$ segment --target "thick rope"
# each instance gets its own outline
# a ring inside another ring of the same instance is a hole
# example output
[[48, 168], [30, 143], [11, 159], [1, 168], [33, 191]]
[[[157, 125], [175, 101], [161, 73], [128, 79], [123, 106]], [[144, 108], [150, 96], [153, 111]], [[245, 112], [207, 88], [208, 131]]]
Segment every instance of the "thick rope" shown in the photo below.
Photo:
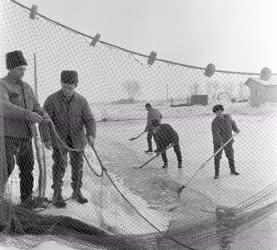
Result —
[[[156, 230], [160, 233], [163, 233], [163, 231], [162, 231], [158, 228], [141, 213], [137, 210], [137, 209], [125, 196], [120, 190], [115, 183], [111, 177], [108, 173], [106, 168], [104, 166], [97, 152], [94, 147], [91, 147], [95, 154], [100, 164], [102, 171], [101, 176], [97, 175], [91, 166], [90, 167], [90, 168], [97, 176], [102, 177], [104, 172], [114, 187], [120, 195], [134, 210], [138, 215], [142, 218], [150, 225]], [[84, 149], [75, 149], [67, 146], [62, 140], [59, 136], [56, 130], [52, 120], [49, 119], [49, 121], [53, 130], [54, 134], [58, 140], [62, 145], [62, 147], [63, 147], [70, 151], [80, 152], [84, 152]], [[173, 238], [168, 236], [165, 236], [174, 242], [188, 249], [193, 250], [195, 249], [193, 248], [192, 248]]]
[[[102, 166], [97, 155], [95, 154], [98, 159], [99, 162], [101, 166], [101, 174], [98, 174], [93, 168], [89, 162], [89, 161], [84, 151], [85, 149], [86, 148], [82, 148], [76, 149], [77, 148], [72, 148], [66, 145], [66, 143], [62, 140], [58, 134], [58, 133], [52, 120], [50, 119], [47, 120], [51, 123], [51, 128], [53, 131], [55, 136], [63, 148], [67, 149], [69, 151], [75, 152], [79, 152], [83, 153], [83, 155], [89, 167], [97, 177], [102, 177], [103, 175], [103, 170], [105, 169], [103, 165]], [[93, 151], [94, 149], [94, 147], [90, 147], [92, 148]]]
[[[39, 13], [37, 11], [36, 15], [44, 19], [49, 22], [68, 30], [74, 33], [93, 40], [95, 38], [94, 37], [78, 31], [68, 26], [62, 24]], [[132, 50], [129, 50], [119, 46], [99, 40], [98, 42], [110, 47], [112, 47], [128, 53], [140, 56], [146, 58], [150, 57], [149, 56], [144, 54], [139, 53]], [[156, 61], [158, 61], [173, 65], [181, 66], [183, 67], [201, 70], [205, 71], [205, 68], [196, 66], [179, 63], [167, 60], [157, 58]], [[222, 70], [215, 70], [215, 72], [229, 74], [235, 74], [246, 75], [259, 76], [260, 74], [261, 73], [245, 72], [230, 71]], [[31, 11], [31, 9], [20, 3], [14, 0], [10, 1], [21, 7], [30, 11]], [[272, 73], [272, 75], [277, 75], [277, 73]]]

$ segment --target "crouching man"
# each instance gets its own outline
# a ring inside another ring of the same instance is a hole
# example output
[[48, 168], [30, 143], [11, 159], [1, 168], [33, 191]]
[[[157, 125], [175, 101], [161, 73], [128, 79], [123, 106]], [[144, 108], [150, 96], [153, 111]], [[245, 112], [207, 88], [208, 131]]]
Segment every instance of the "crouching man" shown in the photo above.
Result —
[[174, 151], [176, 155], [178, 163], [178, 168], [182, 168], [182, 156], [179, 143], [179, 138], [178, 133], [174, 130], [170, 124], [160, 124], [159, 120], [154, 119], [156, 120], [152, 120], [152, 128], [154, 136], [154, 139], [157, 146], [157, 154], [161, 154], [164, 163], [163, 168], [167, 168], [168, 167], [168, 163], [166, 151], [165, 149], [171, 144], [173, 144]]

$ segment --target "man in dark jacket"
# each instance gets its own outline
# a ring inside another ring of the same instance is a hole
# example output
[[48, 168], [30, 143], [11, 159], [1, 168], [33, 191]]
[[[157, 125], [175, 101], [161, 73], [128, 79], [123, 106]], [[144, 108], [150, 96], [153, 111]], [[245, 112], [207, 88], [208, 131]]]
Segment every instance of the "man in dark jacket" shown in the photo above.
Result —
[[28, 207], [32, 200], [33, 179], [34, 160], [32, 144], [32, 136], [35, 129], [34, 124], [42, 122], [46, 117], [46, 113], [41, 108], [36, 98], [30, 85], [22, 80], [26, 69], [27, 63], [21, 51], [13, 51], [6, 54], [6, 65], [9, 72], [4, 78], [0, 79], [0, 91], [1, 117], [3, 117], [3, 131], [0, 136], [4, 135], [5, 152], [6, 160], [5, 166], [2, 165], [1, 190], [4, 190], [4, 187], [15, 166], [15, 158], [20, 172], [19, 176], [20, 180], [20, 196], [22, 204]]
[[154, 119], [152, 122], [152, 126], [154, 137], [155, 142], [157, 146], [157, 154], [161, 153], [164, 164], [162, 167], [165, 168], [169, 167], [168, 166], [168, 162], [167, 158], [166, 151], [165, 149], [171, 144], [173, 144], [174, 151], [176, 155], [178, 162], [178, 168], [182, 168], [182, 156], [179, 143], [179, 137], [177, 132], [173, 129], [171, 125], [167, 124], [161, 124], [159, 120]]
[[146, 103], [145, 106], [146, 111], [148, 112], [147, 115], [147, 123], [145, 128], [145, 132], [147, 132], [147, 138], [148, 150], [145, 151], [145, 153], [151, 153], [153, 152], [152, 143], [153, 132], [152, 129], [152, 122], [153, 120], [157, 120], [160, 124], [161, 122], [162, 116], [160, 112], [156, 109], [152, 108], [151, 104], [150, 103]]
[[[237, 127], [235, 122], [234, 122], [229, 114], [223, 114], [224, 108], [222, 105], [218, 104], [213, 107], [213, 111], [216, 115], [216, 116], [212, 122], [212, 130], [214, 150], [214, 153], [218, 151], [233, 135], [232, 136], [232, 131], [239, 133], [240, 131]], [[235, 168], [234, 155], [234, 150], [232, 145], [234, 141], [233, 138], [224, 148], [225, 154], [228, 159], [229, 165], [230, 170], [232, 175], [239, 175]], [[220, 160], [222, 157], [222, 149], [214, 158], [215, 174], [214, 179], [218, 179], [219, 176]]]
[[80, 149], [84, 149], [88, 141], [90, 146], [94, 145], [96, 133], [96, 123], [86, 98], [74, 91], [78, 82], [78, 75], [76, 71], [61, 71], [61, 90], [54, 93], [47, 98], [44, 104], [44, 108], [53, 122], [56, 131], [60, 139], [66, 144], [67, 148], [62, 147], [61, 143], [54, 134], [52, 128], [41, 126], [42, 139], [45, 144], [46, 148], [51, 149], [53, 146], [53, 153], [52, 157], [54, 162], [52, 169], [53, 177], [53, 183], [52, 187], [54, 191], [53, 198], [53, 204], [59, 208], [67, 206], [62, 196], [62, 190], [63, 180], [67, 163], [67, 154], [69, 153], [72, 170], [72, 174], [71, 177], [72, 181], [71, 185], [73, 190], [72, 198], [82, 204], [89, 201], [81, 194], [83, 170], [83, 151], [70, 151], [69, 148]]

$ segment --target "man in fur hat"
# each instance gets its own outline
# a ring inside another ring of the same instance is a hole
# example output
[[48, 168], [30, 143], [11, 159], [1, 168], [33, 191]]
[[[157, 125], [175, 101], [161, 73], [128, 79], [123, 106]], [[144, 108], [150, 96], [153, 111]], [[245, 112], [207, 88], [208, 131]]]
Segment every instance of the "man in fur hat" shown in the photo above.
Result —
[[[218, 104], [213, 107], [213, 112], [217, 116], [213, 119], [212, 124], [212, 132], [213, 138], [214, 152], [217, 152], [231, 137], [232, 139], [232, 131], [239, 133], [240, 131], [237, 127], [235, 122], [231, 117], [229, 114], [223, 114], [224, 110], [223, 106], [219, 104]], [[233, 139], [225, 146], [224, 151], [229, 163], [230, 173], [233, 175], [239, 175], [235, 168], [234, 155], [233, 143]], [[220, 161], [222, 157], [222, 149], [214, 158], [215, 174], [214, 179], [218, 179], [219, 175]]]
[[2, 180], [3, 189], [15, 166], [15, 157], [20, 173], [20, 196], [22, 204], [27, 206], [32, 202], [33, 177], [34, 159], [32, 145], [32, 133], [34, 130], [34, 124], [42, 122], [48, 116], [41, 108], [36, 98], [30, 85], [22, 80], [26, 69], [27, 63], [21, 51], [13, 51], [6, 54], [6, 66], [9, 71], [7, 75], [4, 78], [0, 79], [0, 102], [3, 121], [3, 132], [5, 144], [6, 158], [6, 166], [4, 166]]
[[[78, 75], [76, 71], [68, 70], [61, 72], [61, 89], [48, 97], [44, 104], [44, 108], [53, 122], [54, 128], [52, 127], [45, 128], [45, 124], [40, 127], [43, 142], [45, 143], [46, 148], [51, 149], [53, 146], [53, 152], [52, 156], [54, 163], [52, 167], [53, 179], [53, 183], [52, 187], [54, 191], [53, 198], [53, 203], [56, 207], [61, 208], [66, 206], [66, 203], [63, 198], [62, 193], [63, 178], [67, 164], [67, 154], [69, 153], [72, 174], [71, 177], [72, 181], [71, 185], [73, 189], [72, 198], [81, 204], [89, 202], [88, 201], [81, 192], [83, 171], [83, 151], [72, 151], [68, 148], [80, 149], [84, 149], [88, 141], [90, 146], [94, 145], [96, 133], [96, 122], [93, 115], [87, 100], [81, 95], [75, 91], [78, 83]], [[66, 147], [62, 145], [61, 141], [65, 143]], [[53, 133], [55, 128], [57, 134]], [[57, 135], [61, 140], [57, 139]]]

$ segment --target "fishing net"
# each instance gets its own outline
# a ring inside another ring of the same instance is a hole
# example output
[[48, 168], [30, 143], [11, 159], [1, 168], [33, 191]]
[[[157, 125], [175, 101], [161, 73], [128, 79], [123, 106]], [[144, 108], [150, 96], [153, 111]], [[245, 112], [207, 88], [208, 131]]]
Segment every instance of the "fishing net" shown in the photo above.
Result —
[[[267, 101], [272, 92], [275, 74], [262, 79], [258, 73], [240, 72], [217, 70], [213, 64], [201, 67], [181, 64], [157, 58], [157, 53], [153, 52], [148, 56], [99, 40], [99, 35], [89, 36], [58, 23], [51, 19], [36, 12], [36, 8], [31, 9], [14, 1], [2, 0], [0, 4], [1, 15], [0, 24], [1, 49], [0, 54], [0, 72], [3, 77], [7, 74], [4, 58], [7, 52], [21, 49], [28, 63], [24, 79], [33, 89], [42, 107], [48, 96], [61, 89], [60, 76], [62, 70], [77, 70], [79, 81], [76, 91], [86, 98], [95, 119], [97, 128], [95, 146], [76, 149], [69, 146], [60, 138], [57, 125], [48, 121], [53, 135], [69, 153], [82, 152], [84, 163], [81, 189], [88, 202], [82, 205], [72, 198], [71, 180], [73, 172], [69, 159], [63, 180], [62, 194], [66, 203], [66, 208], [57, 208], [53, 203], [52, 150], [45, 149], [38, 125], [33, 131], [32, 147], [35, 163], [33, 173], [34, 181], [32, 207], [26, 207], [20, 200], [20, 171], [17, 165], [6, 182], [7, 170], [5, 121], [13, 111], [12, 100], [5, 102], [1, 91], [0, 114], [0, 170], [1, 186], [0, 219], [1, 241], [2, 245], [23, 248], [31, 248], [49, 240], [54, 240], [78, 249], [228, 249], [249, 228], [262, 221], [270, 219], [276, 210], [276, 175], [274, 168], [276, 161], [276, 104], [274, 98]], [[211, 124], [214, 117], [212, 107], [219, 103], [224, 104], [225, 112], [230, 114], [241, 131], [236, 137], [234, 145], [236, 169], [241, 175], [237, 176], [230, 175], [227, 159], [222, 156], [219, 180], [214, 180], [213, 151]], [[162, 123], [168, 123], [178, 132], [183, 160], [181, 169], [177, 168], [177, 159], [172, 147], [167, 150], [168, 168], [163, 170], [161, 157], [144, 153], [147, 147], [145, 128], [147, 115], [144, 105], [149, 102], [163, 114]], [[254, 249], [252, 242], [246, 242], [243, 249]], [[16, 118], [24, 123], [24, 117]], [[244, 84], [255, 81], [255, 85]], [[249, 97], [256, 101], [248, 102]]]

